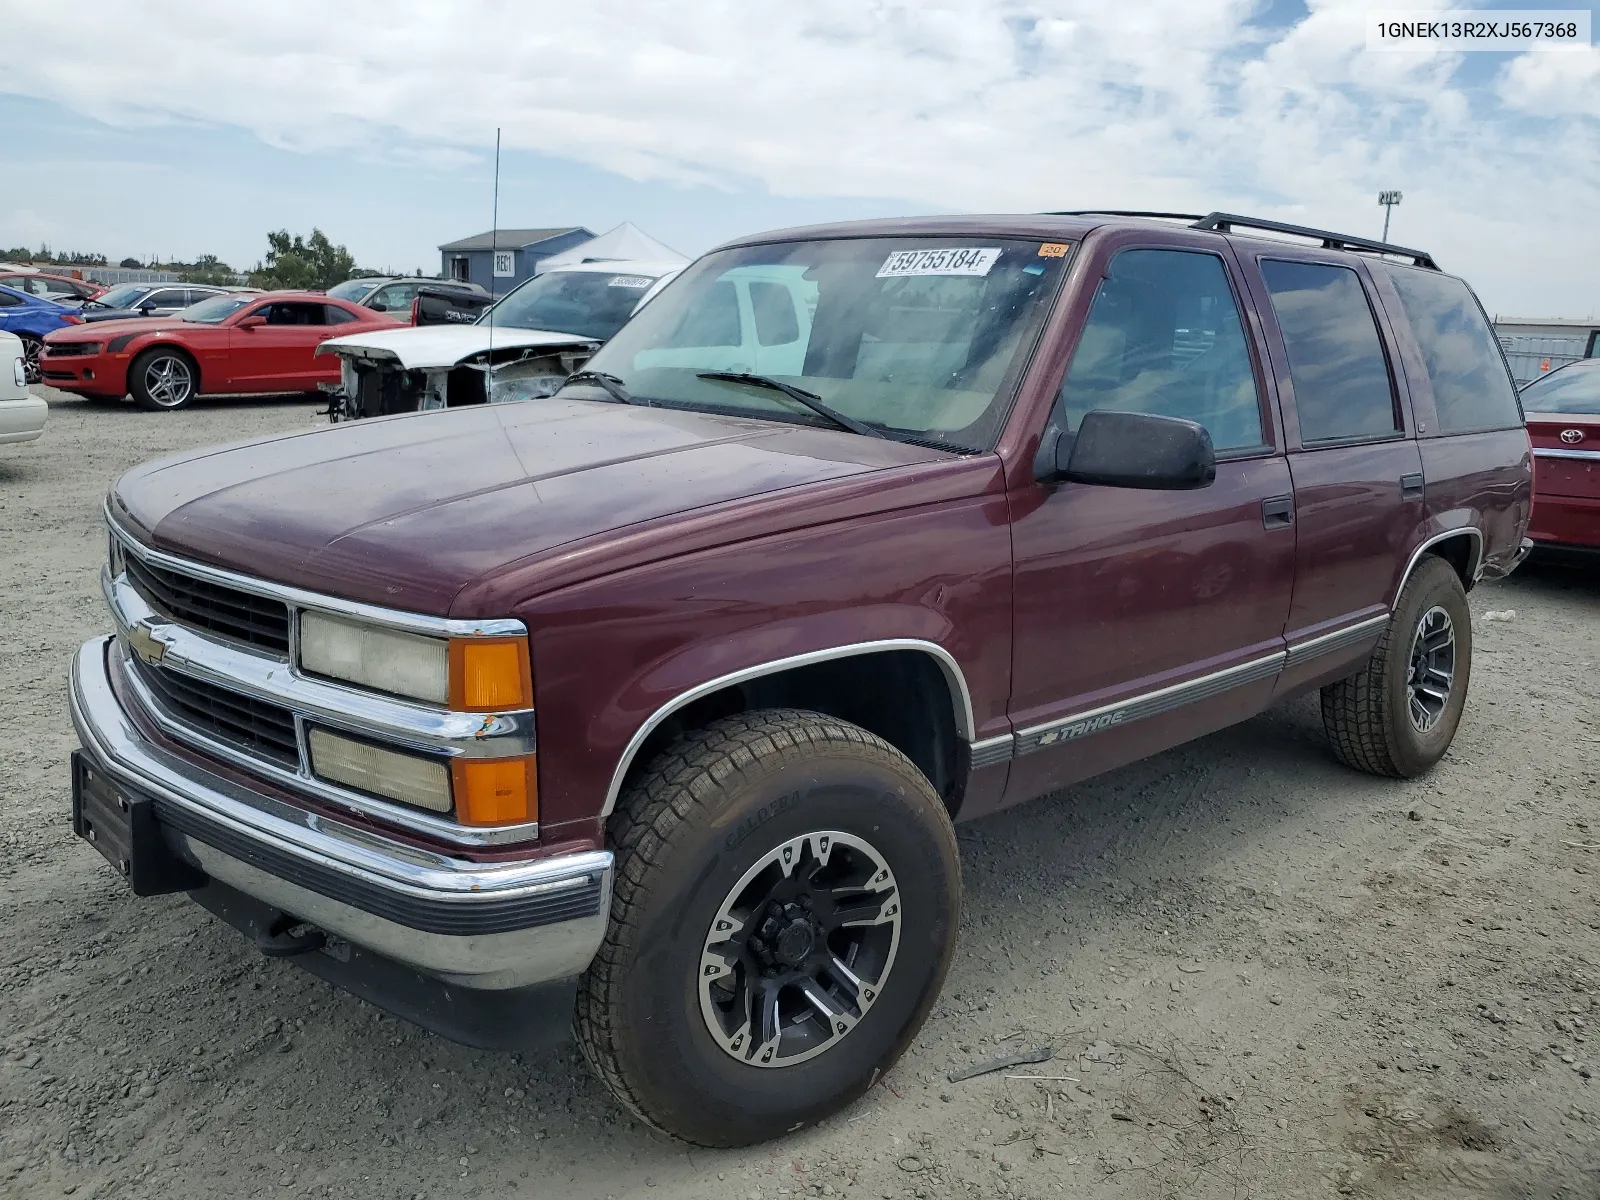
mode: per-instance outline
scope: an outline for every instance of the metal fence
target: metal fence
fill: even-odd
[[[182,276],[176,272],[150,269],[90,266],[75,266],[34,263],[35,268],[45,273],[79,277],[108,287],[131,283],[182,283]],[[242,274],[236,274],[231,277],[232,282],[241,285],[249,284],[249,276]]]
[[[1583,358],[1587,349],[1588,336],[1583,332],[1568,336],[1513,334],[1500,333],[1499,340],[1504,349],[1516,383],[1520,387],[1551,371]]]
[[[108,286],[113,286],[129,283],[173,283],[182,281],[180,275],[175,272],[155,270],[111,267],[89,267],[81,269],[83,277],[91,281]]]

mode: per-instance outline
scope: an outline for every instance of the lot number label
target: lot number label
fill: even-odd
[[[898,251],[890,254],[876,274],[878,278],[918,276],[986,276],[1001,254],[1001,248],[974,248],[962,247]]]

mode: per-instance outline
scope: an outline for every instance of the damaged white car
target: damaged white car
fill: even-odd
[[[548,397],[682,267],[680,263],[611,262],[573,263],[536,276],[493,305],[474,324],[407,327],[334,338],[322,343],[316,353],[340,356],[341,382],[328,390],[331,421]]]

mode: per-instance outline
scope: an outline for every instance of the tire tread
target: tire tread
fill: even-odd
[[[620,1066],[617,1021],[624,972],[642,916],[654,902],[655,867],[680,826],[700,809],[708,810],[729,788],[737,788],[751,768],[843,742],[897,770],[917,770],[907,757],[884,740],[851,723],[813,711],[794,709],[767,709],[733,715],[682,735],[666,749],[625,789],[608,823],[608,836],[617,858],[609,923],[599,951],[579,982],[574,1019],[575,1036],[586,1060],[616,1099],[644,1124],[668,1135],[682,1137],[653,1118]]]
[[[1407,775],[1397,754],[1386,674],[1390,668],[1404,669],[1393,656],[1406,653],[1410,647],[1399,644],[1411,634],[1410,624],[1392,618],[1364,666],[1356,673],[1321,688],[1321,717],[1334,755],[1343,765],[1375,775],[1401,779]],[[1427,554],[1414,570],[1394,608],[1395,617],[1409,609],[1411,599],[1418,591],[1434,586],[1445,574],[1459,587],[1454,568],[1437,556]]]

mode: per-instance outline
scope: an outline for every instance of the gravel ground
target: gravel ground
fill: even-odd
[[[96,854],[70,836],[64,672],[78,642],[108,627],[96,585],[105,543],[98,507],[109,481],[134,462],[185,447],[310,426],[319,420],[306,401],[215,401],[176,415],[51,395],[51,423],[41,443],[0,449],[0,684],[10,731],[0,759],[0,1197],[509,1197],[913,1197],[1600,1196],[1600,1045],[1600,914],[1596,914],[1600,574],[1531,569],[1471,594],[1478,627],[1472,697],[1452,754],[1427,778],[1403,784],[1350,773],[1330,760],[1313,700],[1293,702],[1234,729],[960,830],[967,895],[962,936],[946,993],[916,1045],[859,1105],[824,1125],[777,1144],[736,1152],[701,1152],[650,1134],[622,1115],[569,1050],[536,1059],[466,1050],[404,1025],[255,950],[181,896],[137,902]],[[952,1083],[948,1073],[987,1058],[1049,1046],[1053,1060]]]

